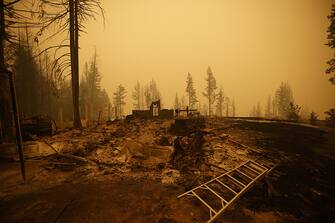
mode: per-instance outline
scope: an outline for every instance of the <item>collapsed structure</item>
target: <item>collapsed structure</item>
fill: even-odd
[[[174,116],[174,110],[172,109],[161,109],[161,103],[159,99],[158,101],[151,102],[150,109],[148,110],[132,110],[132,115],[129,117],[128,115],[128,118],[133,118],[148,119],[154,118],[163,119],[172,119]]]

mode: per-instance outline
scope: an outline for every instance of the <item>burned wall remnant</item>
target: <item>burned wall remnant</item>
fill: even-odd
[[[195,132],[204,127],[205,122],[204,117],[200,116],[200,113],[196,110],[195,109],[189,110],[188,107],[184,110],[180,109],[176,109],[175,112],[175,117],[174,122],[171,126],[170,130],[175,134],[180,136],[187,135],[193,132]]]
[[[156,118],[165,119],[172,119],[174,116],[174,110],[172,109],[161,109],[161,104],[159,99],[158,101],[156,101],[152,102],[149,110],[132,110],[132,114],[133,118],[148,119]]]

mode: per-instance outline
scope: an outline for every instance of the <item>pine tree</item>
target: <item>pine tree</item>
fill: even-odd
[[[101,82],[102,76],[99,70],[97,60],[97,53],[95,52],[91,60],[89,63],[85,62],[82,79],[80,83],[80,101],[81,107],[84,112],[87,119],[92,120],[97,120],[99,117],[99,113],[106,109],[110,103],[108,96],[104,89],[101,89]]]
[[[124,99],[125,99],[127,91],[126,90],[122,85],[119,85],[115,93],[114,94],[114,104],[116,108],[116,114],[115,114],[117,118],[121,118],[123,115],[123,106],[126,104]]]
[[[187,84],[186,88],[186,92],[188,96],[189,108],[192,109],[194,108],[196,103],[198,102],[196,94],[196,89],[195,91],[193,79],[190,73],[188,73],[186,84]]]
[[[158,89],[157,85],[154,79],[152,79],[149,85],[149,87],[151,94],[151,102],[153,102],[161,99],[161,95],[159,90]]]
[[[41,70],[39,66],[33,57],[32,53],[32,49],[28,47],[29,38],[28,40],[28,34],[25,43],[20,37],[20,41],[15,50],[15,57],[13,69],[16,75],[16,79],[17,99],[21,114],[28,116],[41,115],[41,106],[43,102],[41,104],[41,97],[45,95],[41,94],[42,85],[42,81]]]
[[[144,91],[145,104],[147,109],[149,109],[152,102],[152,99],[151,92],[148,86],[145,86]]]
[[[329,14],[328,18],[330,22],[327,32],[328,32],[328,40],[327,45],[333,50],[335,47],[335,5],[332,5],[332,7],[330,15]],[[335,54],[334,54],[332,59],[330,59],[327,63],[329,66],[326,71],[327,74],[332,74],[332,76],[329,80],[331,83],[335,85]]]
[[[290,103],[294,103],[294,100],[292,90],[289,84],[287,83],[282,82],[279,88],[277,89],[275,97],[276,97],[277,104],[278,108],[278,112],[279,118],[287,118],[288,113],[290,109]]]
[[[58,49],[65,47],[69,48],[69,52],[58,57],[57,60],[64,58],[62,65],[66,68],[70,68],[71,80],[72,96],[73,126],[78,129],[82,128],[80,113],[79,93],[80,89],[79,80],[79,33],[85,31],[85,27],[84,23],[90,18],[94,18],[97,13],[96,9],[103,11],[100,0],[88,0],[82,1],[78,0],[58,1],[49,0],[51,1],[39,1],[38,8],[40,22],[42,25],[35,38],[35,40],[38,44],[38,38],[42,35],[45,30],[55,24],[60,28],[51,34],[50,38],[55,36],[58,34],[63,34],[66,30],[69,34],[69,44],[60,44],[57,47],[56,54]],[[56,47],[48,47],[47,50]],[[69,54],[69,58],[67,58]],[[64,68],[62,72],[64,72]]]
[[[225,99],[223,91],[222,86],[221,86],[217,95],[217,101],[216,99],[217,103],[216,106],[217,114],[220,118],[221,117],[223,116],[223,112]]]
[[[232,103],[232,116],[235,117],[236,115],[236,111],[235,102],[233,98]]]
[[[132,96],[133,99],[135,103],[133,104],[135,109],[138,110],[140,110],[141,106],[141,87],[139,82],[138,80],[134,88],[134,90]]]
[[[290,102],[289,107],[286,114],[287,115],[287,119],[289,120],[298,121],[300,117],[299,114],[301,107],[296,104],[292,102]]]
[[[216,96],[216,92],[215,92],[217,88],[216,84],[216,80],[210,67],[208,67],[207,72],[207,76],[205,79],[207,84],[204,93],[203,91],[203,95],[208,99],[208,115],[211,116],[212,114],[212,106],[215,101]]]

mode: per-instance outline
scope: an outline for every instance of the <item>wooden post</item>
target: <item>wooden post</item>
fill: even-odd
[[[25,173],[25,165],[23,149],[22,140],[21,130],[20,125],[20,121],[18,113],[18,107],[16,97],[15,84],[14,80],[13,73],[9,71],[5,71],[8,73],[11,95],[13,111],[14,118],[16,131],[16,139],[19,156],[21,172],[24,182],[26,178]]]

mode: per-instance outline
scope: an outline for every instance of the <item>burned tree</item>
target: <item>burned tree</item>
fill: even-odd
[[[301,108],[301,107],[296,104],[292,102],[290,102],[288,109],[286,112],[287,112],[287,119],[289,120],[298,121],[300,117],[299,113]]]
[[[161,100],[161,94],[158,88],[155,80],[153,79],[152,79],[149,84],[150,93],[151,97],[151,102],[152,102],[156,101]]]
[[[327,45],[333,50],[335,47],[335,5],[332,5],[332,7],[330,15],[329,14],[328,18],[330,22],[327,32],[328,32],[328,41],[326,45]],[[326,71],[327,74],[331,74],[332,76],[329,80],[331,83],[335,85],[335,55],[332,56],[334,57],[327,62],[327,63],[329,66]]]
[[[156,101],[161,100],[161,95],[160,91],[159,91],[155,80],[153,79],[149,82],[150,83],[146,85],[144,89],[144,94],[145,104],[147,108],[148,109],[149,109],[152,102]]]
[[[115,93],[114,94],[114,103],[116,114],[115,113],[116,118],[121,118],[123,115],[123,107],[126,103],[124,99],[125,99],[127,91],[126,90],[122,85],[119,85]]]
[[[223,92],[222,86],[221,86],[217,95],[217,102],[216,106],[217,114],[220,118],[221,117],[223,116],[223,112],[225,99]]]
[[[277,89],[275,97],[276,97],[277,104],[278,108],[278,114],[279,118],[287,118],[289,109],[290,109],[290,103],[294,103],[294,100],[292,91],[291,86],[287,83],[282,82],[279,88]]]
[[[140,110],[141,108],[141,87],[139,81],[137,81],[136,86],[135,84],[134,90],[132,94],[132,97],[134,101],[134,107],[136,110]]]
[[[9,75],[12,75],[8,72],[9,64],[12,56],[13,48],[17,43],[17,39],[15,35],[13,30],[21,29],[22,28],[26,28],[29,23],[24,19],[26,18],[19,10],[15,8],[20,2],[20,0],[16,0],[10,1],[0,0],[0,105],[0,133],[1,137],[0,140],[11,141],[14,135],[14,125],[11,108],[12,108],[10,89],[10,79]],[[30,9],[26,11],[31,12]]]
[[[188,105],[190,109],[192,109],[194,108],[196,103],[198,102],[196,94],[196,89],[195,91],[193,79],[190,73],[188,73],[186,84],[186,92],[188,96],[188,100],[189,104]]]
[[[216,92],[215,92],[217,88],[216,84],[216,80],[210,67],[208,67],[207,72],[207,77],[205,78],[206,82],[206,87],[204,93],[203,91],[203,95],[208,99],[208,115],[211,116],[212,114],[212,106],[215,101],[216,97]]]
[[[85,110],[86,118],[92,120],[98,118],[98,114],[106,108],[110,103],[108,96],[105,90],[101,88],[101,82],[102,76],[98,68],[97,57],[96,51],[92,59],[89,63],[85,63],[84,70],[84,74],[81,81],[80,86],[80,92],[81,96],[80,99],[82,109]]]
[[[80,110],[79,107],[79,33],[85,30],[84,22],[90,18],[94,18],[97,13],[96,9],[99,9],[103,13],[100,2],[100,0],[88,0],[84,1],[76,0],[69,0],[61,2],[57,0],[51,0],[47,1],[41,1],[39,6],[40,16],[40,21],[43,25],[34,39],[38,42],[39,37],[42,36],[43,32],[54,24],[58,25],[56,32],[51,34],[47,39],[51,38],[61,33],[68,32],[69,39],[63,40],[61,44],[44,49],[42,52],[45,51],[56,48],[57,51],[62,48],[70,48],[69,52],[64,53],[56,58],[56,61],[59,61],[63,73],[70,67],[72,93],[73,109],[73,124],[75,128],[81,128]]]

